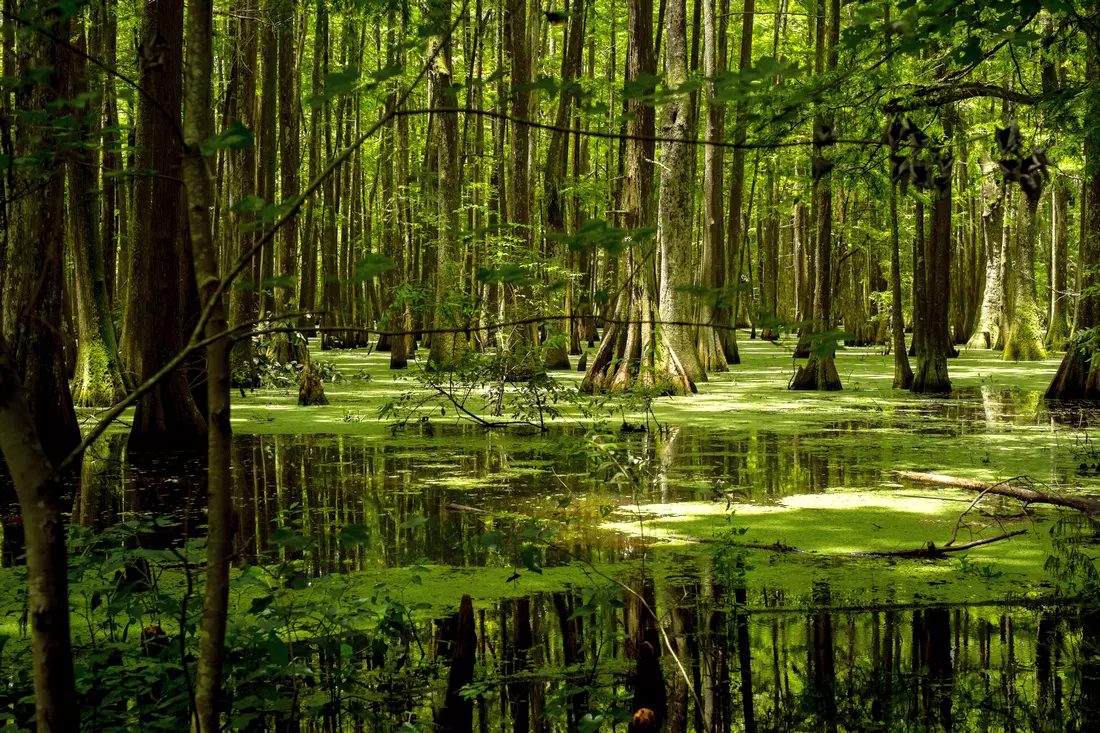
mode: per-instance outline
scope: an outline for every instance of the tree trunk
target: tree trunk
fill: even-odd
[[[997,192],[990,192],[991,203],[989,208],[982,215],[981,229],[985,251],[985,276],[978,325],[968,343],[968,348],[977,349],[992,349],[999,339],[1002,311],[1004,305],[1002,247],[1004,216],[1004,205]],[[993,163],[987,159],[982,161],[983,179],[992,173]]]
[[[606,311],[610,316],[597,352],[591,360],[580,390],[590,393],[630,389],[638,377],[651,385],[653,376],[652,351],[645,348],[653,332],[642,334],[647,325],[652,328],[652,309],[657,295],[653,292],[653,264],[641,245],[634,245],[615,261],[621,274],[616,290],[616,297],[609,303]],[[651,221],[650,197],[653,186],[653,172],[655,123],[653,107],[640,98],[653,90],[648,86],[625,100],[627,110],[625,150],[622,157],[623,171],[620,205],[625,229],[640,229]],[[628,0],[628,44],[625,77],[627,82],[637,82],[655,73],[655,61],[653,57],[652,0]]]
[[[258,0],[235,0],[236,28],[232,84],[235,89],[236,120],[253,133],[259,133],[259,99],[257,91],[258,41],[260,23],[256,19],[259,5]],[[250,248],[258,235],[252,228],[255,218],[254,207],[248,206],[249,197],[262,196],[258,183],[257,152],[255,145],[227,152],[227,164],[232,172],[229,196],[230,215],[226,235],[232,244],[227,250],[232,254],[226,261],[233,262]],[[229,320],[234,329],[256,318],[260,283],[254,265],[244,270],[242,286],[231,289],[229,299]],[[232,344],[232,367],[234,387],[256,387],[257,381],[251,338],[242,338]]]
[[[923,310],[926,315],[923,350],[918,357],[918,368],[911,388],[912,392],[931,393],[950,392],[950,382],[947,369],[947,359],[954,349],[949,333],[948,322],[950,310],[950,264],[952,197],[952,175],[949,169],[946,175],[936,175],[932,217],[932,231],[925,249],[926,297]],[[943,119],[945,136],[949,143],[952,138],[949,109]]]
[[[439,133],[436,148],[438,165],[437,205],[438,229],[435,250],[435,328],[443,329],[432,334],[430,346],[430,361],[437,365],[460,358],[468,347],[466,333],[457,329],[463,325],[457,316],[461,312],[454,300],[460,297],[462,276],[458,250],[458,212],[461,202],[459,187],[457,114],[445,113],[438,116],[436,129]],[[430,97],[442,107],[451,108],[458,106],[452,83],[452,59],[450,33],[450,7],[446,0],[431,0],[430,14],[432,34],[429,39],[427,53],[438,53],[429,70]],[[527,167],[523,164],[520,177],[525,186]],[[527,149],[525,143],[522,147],[524,161]],[[514,148],[513,155],[522,154]]]
[[[19,377],[18,368],[7,347],[4,337],[0,334],[0,450],[15,487],[21,509],[27,578],[27,615],[31,631],[37,733],[66,733],[79,730],[80,716],[74,678],[70,631],[67,557],[64,520],[59,501],[63,490],[55,481],[53,467],[39,440],[36,424]]]
[[[813,204],[816,223],[815,246],[813,334],[827,333],[831,326],[832,288],[832,234],[833,200],[830,172],[817,176],[813,190]],[[797,390],[838,390],[842,387],[834,359],[836,341],[827,337],[819,342],[815,336],[811,336],[809,358],[807,364],[798,368],[790,387]],[[822,71],[822,57],[825,52],[826,0],[817,0],[817,31],[816,62],[818,74]],[[837,61],[835,48],[839,34],[839,0],[831,0],[830,49],[828,56],[828,69],[834,69]],[[831,123],[820,114],[815,117],[815,130]],[[820,159],[824,150],[815,141],[814,156]]]
[[[1037,300],[1034,273],[1034,259],[1037,234],[1037,212],[1038,200],[1020,192],[1018,202],[1019,207],[1015,232],[1015,255],[1013,259],[1013,289],[1012,308],[1008,315],[1010,327],[1006,336],[1002,358],[1007,361],[1035,361],[1045,359],[1046,353],[1043,346],[1040,305]]]
[[[890,196],[891,234],[891,326],[894,355],[894,370],[893,389],[907,389],[911,387],[914,375],[909,363],[905,341],[902,297],[897,200],[897,186],[892,184]]]
[[[10,172],[8,190],[15,195],[9,206],[6,255],[1,268],[4,274],[4,289],[0,302],[3,313],[3,332],[39,436],[48,440],[43,445],[48,459],[55,464],[68,455],[81,441],[66,371],[62,329],[64,265],[64,154],[56,148],[63,146],[52,122],[68,112],[56,104],[68,88],[70,57],[66,51],[42,33],[29,33],[17,44],[15,73],[20,77],[33,71],[50,70],[49,77],[35,84],[19,84],[14,95],[14,109],[20,112],[13,125],[14,159],[38,159],[36,166],[16,168]],[[43,16],[29,3],[18,8],[49,27],[50,33],[67,40],[69,25],[50,9]]]
[[[1053,182],[1051,194],[1052,206],[1051,260],[1050,265],[1051,279],[1050,318],[1044,343],[1049,350],[1058,351],[1065,349],[1071,335],[1069,319],[1069,305],[1071,296],[1068,290],[1068,244],[1069,230],[1068,213],[1069,185],[1065,178],[1059,176]]]
[[[714,294],[713,305],[709,296],[700,303],[699,352],[703,368],[708,371],[728,371],[728,366],[723,346],[724,340],[718,319],[719,299],[726,282],[726,257],[724,234],[723,183],[724,148],[716,145],[705,145],[703,184],[704,191],[702,279],[704,287]],[[714,99],[716,89],[714,81],[720,69],[725,70],[724,40],[727,20],[725,16],[717,18],[717,0],[703,0],[703,74],[707,80],[704,92],[705,118],[705,140],[717,140],[724,132],[724,104]]]
[[[68,152],[69,208],[71,227],[70,240],[76,287],[76,321],[78,337],[77,367],[73,387],[73,403],[80,406],[110,406],[121,400],[127,391],[122,379],[113,321],[106,288],[103,252],[98,221],[98,203],[94,156],[91,151],[81,147],[75,147]],[[72,86],[69,92],[71,99],[87,93],[87,63],[80,55],[71,54]],[[78,17],[74,22],[76,33],[73,46],[83,51],[87,48],[83,23]],[[78,123],[81,136],[88,137],[94,130],[86,118]]]
[[[320,225],[315,221],[319,218],[314,196],[307,202],[302,242],[302,264],[301,285],[299,293],[299,311],[312,312],[316,307],[317,265],[318,254],[317,243],[321,237]],[[324,54],[320,51],[327,43],[325,2],[316,2],[313,63],[311,77],[311,94],[316,95],[321,93],[323,82],[322,70]],[[316,105],[310,112],[308,171],[309,180],[315,180],[321,171],[320,156],[320,144],[322,109]],[[314,333],[313,327],[317,325],[315,317],[303,316],[299,322],[301,328]]]
[[[659,210],[660,272],[659,313],[659,341],[655,358],[657,383],[667,382],[669,393],[680,394],[695,392],[695,382],[707,380],[697,349],[694,329],[687,324],[693,320],[694,304],[682,289],[694,284],[695,263],[692,256],[693,180],[692,171],[695,146],[685,142],[663,142],[662,147]],[[665,71],[668,85],[674,89],[685,83],[688,77],[687,16],[685,0],[669,0],[666,10],[665,36],[667,43]],[[692,119],[689,94],[677,94],[664,104],[661,136],[667,139],[691,139],[696,132],[687,127]]]
[[[742,299],[741,266],[745,223],[743,218],[745,173],[745,149],[737,148],[733,153],[730,181],[726,260],[726,280],[730,305],[726,308],[719,308],[716,314],[726,360],[729,365],[740,364],[736,338],[736,304]],[[743,71],[751,67],[755,10],[755,0],[745,0],[741,17],[742,28],[738,71]],[[743,105],[735,105],[734,142],[743,143],[746,137],[747,124]]]
[[[299,195],[300,137],[300,66],[296,51],[297,4],[292,1],[281,5],[277,16],[278,58],[278,94],[280,199],[285,202]],[[278,262],[278,274],[291,283],[298,283],[298,221],[296,216],[283,225],[279,235]],[[284,364],[291,361],[304,362],[306,345],[296,333],[277,337],[276,360]],[[275,312],[280,315],[294,309],[294,291],[286,286],[275,289]]]
[[[143,96],[139,96],[137,169],[158,171],[158,177],[138,179],[134,197],[134,213],[138,226],[132,241],[127,307],[121,349],[125,365],[134,375],[134,384],[142,384],[162,368],[183,347],[183,292],[195,290],[194,280],[184,278],[181,259],[185,252],[180,216],[183,193],[179,184],[182,151],[177,117],[167,121],[164,111],[181,109],[183,62],[182,48],[184,5],[183,0],[157,0],[144,5],[143,45],[163,51],[142,60],[141,86],[159,104],[159,108]],[[206,436],[206,424],[192,396],[186,373],[179,369],[138,401],[128,442],[128,452],[163,452],[168,445],[177,450],[201,450]]]
[[[222,662],[228,612],[229,572],[232,553],[232,490],[230,474],[230,340],[214,339],[207,347],[207,375],[209,434],[207,458],[208,487],[205,591],[195,688],[195,710],[191,723],[194,733],[215,733],[220,730],[219,717]],[[191,249],[201,302],[210,312],[204,334],[209,339],[227,331],[228,321],[223,299],[216,295],[220,280],[210,218],[212,198],[210,177],[199,146],[211,136],[211,85],[213,0],[191,0],[188,7],[186,40],[188,51],[184,121],[185,151],[182,169],[186,194]]]

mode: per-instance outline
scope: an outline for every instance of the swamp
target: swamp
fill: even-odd
[[[640,0],[9,0],[0,18],[0,733],[365,733],[654,733],[1100,731],[1100,356],[1100,111],[1100,3],[1093,0]]]

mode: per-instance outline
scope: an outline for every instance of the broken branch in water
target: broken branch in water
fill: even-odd
[[[947,553],[964,551],[1027,533],[1027,529],[1020,529],[994,537],[977,540],[961,545],[947,545],[938,547],[930,541],[926,547],[910,550],[873,551],[851,553],[856,556],[914,558],[932,558],[941,557]]]
[[[1070,508],[1092,515],[1100,515],[1100,500],[1080,496],[1062,495],[1042,492],[1020,486],[1011,485],[1009,481],[998,483],[992,483],[938,474],[907,471],[895,471],[895,475],[904,480],[956,488],[1015,498],[1027,504],[1039,503]]]

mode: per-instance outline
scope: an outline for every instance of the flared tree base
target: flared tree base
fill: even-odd
[[[1031,323],[1030,319],[1024,318],[1013,324],[1005,340],[1004,349],[1002,353],[1002,359],[1006,361],[1039,361],[1046,358],[1046,353],[1039,330]]]
[[[1096,350],[1074,343],[1069,346],[1055,375],[1045,394],[1046,399],[1057,400],[1100,400],[1100,364],[1094,360]]]
[[[1048,351],[1062,351],[1066,349],[1070,339],[1070,331],[1068,323],[1064,317],[1060,316],[1052,319],[1047,331],[1044,345]]]
[[[913,384],[914,378],[914,373],[903,350],[899,358],[895,358],[894,373],[894,377],[892,387],[897,390],[909,390]]]
[[[951,392],[951,384],[948,373],[946,353],[942,355],[931,355],[921,360],[910,388],[913,393],[936,394],[947,393]]]
[[[323,382],[312,368],[311,364],[307,363],[299,378],[299,387],[298,406],[322,406],[330,404],[324,392]]]
[[[564,348],[552,348],[546,350],[544,357],[544,367],[548,370],[569,370],[571,367],[568,354]]]
[[[81,347],[78,351],[75,374],[71,387],[73,403],[75,407],[104,407],[113,405],[122,400],[127,392],[121,373],[116,364],[112,363],[102,342],[97,340]]]
[[[830,356],[822,357],[812,353],[805,365],[799,367],[788,388],[794,390],[838,391],[842,389],[842,384],[837,371],[834,358]]]
[[[996,340],[996,331],[992,329],[978,327],[980,328],[971,336],[966,345],[966,349],[981,350],[989,350],[993,348]]]

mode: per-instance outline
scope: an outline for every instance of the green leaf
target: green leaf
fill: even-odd
[[[423,516],[415,515],[408,518],[401,524],[401,528],[406,529],[412,529],[421,527],[427,523],[427,518]]]
[[[371,253],[362,259],[356,262],[355,268],[356,272],[352,280],[356,282],[361,282],[373,279],[383,273],[393,270],[395,266],[391,259],[385,255],[380,253]]]
[[[254,147],[254,138],[252,132],[238,120],[225,131],[208,139],[200,145],[201,153],[205,156],[210,156],[221,150],[239,150]]]
[[[311,539],[289,527],[284,526],[276,529],[269,538],[269,542],[276,547],[281,547],[295,551],[304,549],[311,544]]]
[[[259,643],[260,647],[266,650],[272,663],[280,667],[286,667],[289,663],[289,650],[285,642],[284,643],[273,631],[267,638]]]
[[[482,282],[489,283],[502,283],[516,286],[531,285],[536,282],[526,267],[518,264],[506,263],[497,268],[488,269],[483,267],[477,271],[477,279]]]
[[[531,572],[538,574],[542,574],[542,570],[537,561],[536,547],[530,545],[526,545],[521,549],[520,556],[521,561],[524,567]]]
[[[238,214],[250,214],[263,210],[265,203],[264,199],[254,194],[250,194],[232,204],[231,211]]]
[[[269,608],[274,601],[274,596],[269,595],[252,599],[248,613],[253,614],[260,614]]]
[[[494,549],[498,548],[502,546],[503,538],[502,534],[497,531],[490,531],[483,534],[480,539],[481,545],[484,547]]]
[[[345,547],[368,546],[370,542],[370,534],[369,530],[365,525],[359,524],[352,524],[343,526],[340,532],[340,541]]]

